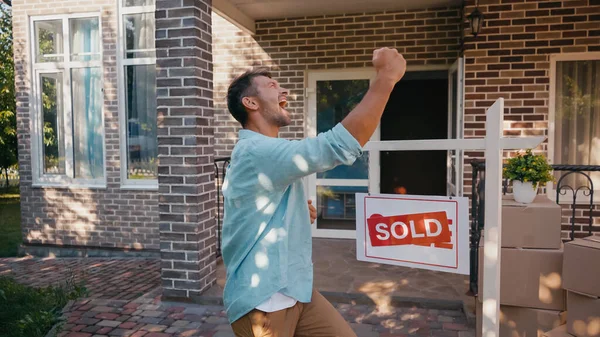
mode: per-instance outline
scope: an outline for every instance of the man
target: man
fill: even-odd
[[[320,293],[313,289],[312,241],[310,224],[316,216],[316,211],[306,199],[301,178],[317,172],[329,170],[340,164],[351,165],[362,153],[362,149],[376,129],[394,86],[403,76],[406,68],[406,61],[395,49],[383,48],[374,51],[373,60],[376,76],[364,98],[346,118],[332,129],[313,138],[291,141],[278,138],[279,129],[291,123],[290,113],[285,110],[288,93],[266,71],[256,70],[247,72],[235,79],[229,87],[227,99],[229,109],[234,118],[242,124],[238,142],[235,147],[223,186],[225,205],[222,251],[227,277],[224,293],[224,301],[228,317],[236,336],[245,337],[274,336],[281,337],[357,337],[347,323],[337,311]]]

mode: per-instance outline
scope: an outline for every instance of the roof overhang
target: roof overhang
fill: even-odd
[[[292,18],[323,15],[337,15],[355,13],[367,13],[389,11],[431,8],[453,6],[460,6],[463,0],[324,0],[305,0],[301,1],[295,0],[212,0],[213,10],[247,32],[254,34],[256,30],[254,23],[258,20]]]

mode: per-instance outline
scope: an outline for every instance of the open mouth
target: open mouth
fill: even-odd
[[[285,97],[281,97],[283,98],[280,98],[279,102],[279,106],[284,110],[287,105],[287,99]]]

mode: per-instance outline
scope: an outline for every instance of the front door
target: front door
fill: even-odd
[[[381,141],[437,139],[445,139],[448,135],[447,99],[448,95],[448,75],[447,70],[429,70],[427,71],[408,71],[400,82],[396,84],[385,109],[381,122]],[[430,195],[446,195],[447,161],[447,151],[381,151],[380,172],[381,172],[380,193],[389,194]]]
[[[308,179],[308,198],[316,204],[318,216],[312,228],[313,236],[332,238],[355,238],[355,193],[368,191],[368,180],[369,176],[368,167],[369,154],[365,152],[352,166],[339,166],[329,171],[311,175]],[[362,99],[369,87],[371,81],[375,74],[374,70],[339,70],[341,71],[311,72],[308,76],[308,114],[306,124],[307,137],[313,137],[322,132],[328,131],[344,118]],[[370,160],[378,160],[378,154],[371,154]],[[378,140],[378,132],[376,132],[371,140]]]

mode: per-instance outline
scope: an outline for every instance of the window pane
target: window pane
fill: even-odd
[[[342,121],[362,99],[369,87],[369,80],[334,80],[330,81],[317,81],[317,133],[326,132]],[[368,179],[368,152],[365,151],[351,166],[341,165],[329,171],[317,173],[317,178],[340,179]]]
[[[76,61],[87,61],[100,60],[100,44],[99,23],[97,18],[79,18],[75,19],[70,19],[70,38],[71,60]]]
[[[154,17],[154,13],[147,13],[141,14],[124,15],[125,34],[126,36],[125,40],[126,58],[155,57],[155,41],[154,36],[155,32]]]
[[[50,21],[37,21],[34,23],[35,31],[36,46],[37,50],[36,55],[36,62],[63,62],[63,37],[62,20],[52,20]]]
[[[127,170],[129,179],[157,179],[157,156],[158,152],[157,137],[157,127],[156,92],[155,87],[156,73],[154,65],[126,66],[126,92],[127,126],[127,155],[128,163]]]
[[[556,69],[555,122],[555,148],[554,163],[559,164],[582,165],[600,165],[600,60],[591,60],[589,61],[569,61],[557,62]],[[587,185],[586,179],[579,175],[570,175],[565,183],[575,188],[582,185]],[[590,174],[595,186],[600,186],[600,173],[594,172]],[[562,172],[556,172],[557,179]]]
[[[104,156],[103,152],[102,119],[102,93],[101,68],[79,68],[71,70],[71,75],[73,126],[73,140],[74,172],[75,178],[92,179],[103,178],[103,164]]]
[[[42,74],[40,75],[42,120],[43,130],[43,174],[65,174],[65,160],[64,125],[62,85],[62,73],[54,73],[52,74]]]
[[[147,6],[154,5],[154,0],[125,0],[124,2],[124,6],[126,7],[135,6]]]
[[[353,230],[356,228],[356,222],[355,193],[368,193],[368,187],[356,186],[317,186],[317,228],[322,229]]]

